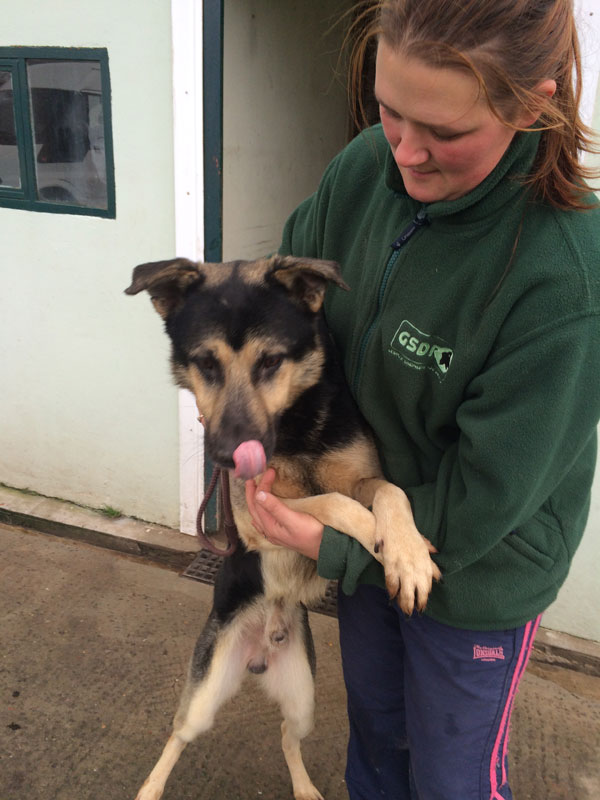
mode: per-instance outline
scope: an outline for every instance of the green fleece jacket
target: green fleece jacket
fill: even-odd
[[[341,353],[346,376],[359,407],[373,430],[386,477],[408,492],[418,529],[435,544],[444,581],[434,586],[425,613],[439,621],[461,628],[494,629],[518,626],[542,612],[555,599],[585,528],[596,456],[596,430],[600,414],[600,212],[564,212],[530,200],[518,178],[530,171],[540,138],[536,131],[518,134],[498,166],[475,190],[460,199],[422,206],[408,196],[379,125],[357,137],[329,166],[316,193],[298,208],[286,223],[281,253],[337,260],[352,291],[329,290],[325,314]],[[339,580],[343,591],[351,594],[360,582],[384,585],[382,569],[354,539],[326,528],[317,564],[321,576]]]

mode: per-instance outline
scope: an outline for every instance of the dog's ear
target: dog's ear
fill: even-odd
[[[340,266],[336,262],[317,259],[275,255],[270,260],[270,274],[281,283],[302,303],[315,313],[321,308],[328,282],[332,282],[339,287],[348,291],[350,287],[342,280]]]
[[[129,295],[134,295],[145,289],[150,294],[153,305],[163,319],[179,304],[184,293],[189,287],[196,283],[203,282],[205,277],[198,263],[184,258],[177,258],[171,260],[147,263],[136,266],[133,271],[131,284],[124,292]]]

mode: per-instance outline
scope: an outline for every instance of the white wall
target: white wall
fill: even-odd
[[[589,519],[583,540],[575,556],[568,579],[563,586],[556,601],[544,615],[542,624],[547,627],[600,642],[600,583],[596,569],[600,558],[600,471],[597,467]],[[584,91],[582,99],[583,120],[600,133],[600,10],[597,0],[576,0],[575,4],[582,47],[584,71]],[[585,163],[600,168],[600,155],[587,156]]]
[[[145,294],[132,299],[123,295],[133,267],[140,262],[168,257],[174,253],[173,177],[170,4],[165,0],[104,0],[100,2],[19,0],[2,19],[2,45],[108,47],[111,80],[117,220],[23,211],[0,208],[1,274],[3,291],[0,298],[0,482],[95,506],[110,505],[132,515],[175,526],[179,522],[177,396],[168,375],[166,338]]]
[[[335,70],[344,31],[342,24],[331,27],[350,3],[342,0],[290,0],[275,3],[270,0],[225,0],[224,81],[224,151],[223,155],[224,207],[224,259],[249,259],[270,253],[279,247],[284,221],[299,202],[315,190],[326,165],[346,142],[348,116],[343,75],[336,77]]]

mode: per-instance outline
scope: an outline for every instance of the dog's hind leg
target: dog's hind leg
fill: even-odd
[[[173,732],[155,766],[138,793],[136,800],[159,800],[162,796],[166,782],[179,757],[188,743],[211,728],[219,708],[238,691],[245,675],[248,661],[248,648],[235,621],[223,629],[212,614],[197,643],[190,667],[188,677],[174,721]]]
[[[167,778],[175,765],[186,746],[187,742],[183,740],[174,732],[168,740],[162,753],[160,758],[138,793],[135,800],[159,800],[163,793]]]
[[[322,796],[310,779],[302,759],[300,742],[312,730],[314,722],[314,682],[313,678],[315,665],[314,648],[306,609],[298,607],[294,613],[294,622],[289,628],[289,636],[284,646],[270,657],[268,670],[260,678],[263,687],[269,696],[279,703],[284,718],[281,726],[282,734],[282,748],[292,781],[294,800],[323,800]]]

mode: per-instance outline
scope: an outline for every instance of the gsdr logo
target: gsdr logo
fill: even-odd
[[[395,334],[390,345],[390,352],[399,357],[409,366],[415,369],[429,369],[435,372],[440,379],[444,378],[450,368],[454,354],[452,349],[443,339],[421,331],[408,320],[403,320]]]

